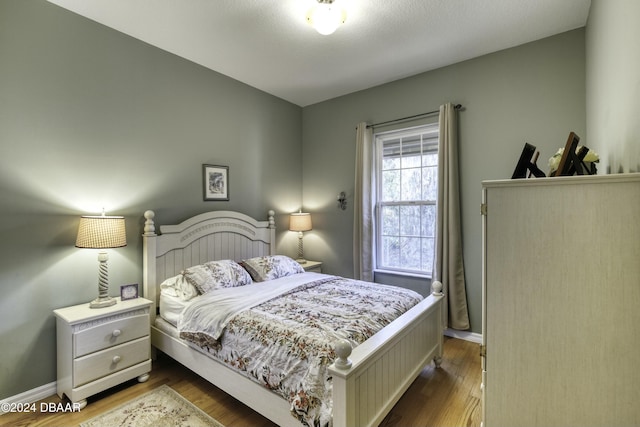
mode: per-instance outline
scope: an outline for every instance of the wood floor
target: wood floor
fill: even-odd
[[[481,419],[481,365],[478,344],[445,337],[443,362],[440,370],[428,365],[382,423],[380,427],[425,427],[430,426],[479,427]],[[36,405],[36,413],[23,414],[11,413],[0,416],[0,426],[18,427],[23,426],[76,426],[80,423],[165,383],[227,427],[270,426],[274,424],[166,356],[160,356],[154,364],[150,379],[142,384],[134,380],[89,398],[88,406],[78,413],[40,413],[40,401]],[[60,399],[55,395],[41,401],[59,403]]]

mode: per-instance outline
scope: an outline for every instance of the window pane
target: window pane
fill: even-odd
[[[388,236],[398,236],[400,229],[400,217],[399,213],[400,207],[398,206],[384,206],[381,210],[382,234]]]
[[[428,152],[430,153],[425,153],[422,158],[423,166],[437,166],[438,159],[438,155],[437,152]]]
[[[421,168],[414,168],[412,169],[402,169],[401,174],[402,180],[401,185],[401,189],[400,200],[405,201],[413,201],[421,199]]]
[[[423,238],[421,244],[422,242],[422,264],[420,269],[428,273],[432,273],[433,266],[434,252],[434,238]]]
[[[422,166],[421,160],[421,156],[419,154],[417,155],[407,155],[403,153],[401,164],[402,169],[403,168],[418,168]]]
[[[393,267],[398,268],[401,266],[400,259],[400,247],[399,238],[395,237],[383,236],[382,239],[382,262],[385,267]]]
[[[422,169],[422,182],[423,184],[421,198],[423,200],[428,200],[435,201],[437,198],[437,167],[427,167]]]
[[[398,200],[400,195],[400,178],[401,170],[392,170],[388,171],[382,171],[382,186],[381,197],[382,201],[391,201]]]
[[[420,206],[401,206],[400,209],[400,235],[405,236],[420,236],[421,229],[420,212]]]
[[[403,137],[401,141],[402,147],[402,154],[403,158],[402,167],[414,167],[412,165],[405,163],[409,157],[418,156],[417,161],[420,162],[420,157],[422,150],[421,137],[418,133],[418,135],[414,135]],[[415,161],[414,159],[409,161]]]
[[[383,151],[383,159],[382,166],[383,170],[396,169],[400,169],[400,138],[395,140],[385,141]]]
[[[428,205],[426,206],[422,206],[420,207],[422,215],[421,217],[422,221],[422,228],[421,232],[422,236],[429,237],[434,237],[435,235],[436,205]]]
[[[418,270],[422,267],[421,260],[421,238],[415,237],[400,237],[401,245],[401,267],[404,269],[409,269]]]

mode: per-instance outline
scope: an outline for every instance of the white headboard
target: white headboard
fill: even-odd
[[[143,296],[157,304],[160,292],[159,285],[167,278],[175,276],[188,267],[214,260],[230,259],[238,261],[253,257],[275,254],[275,211],[269,210],[267,221],[258,221],[242,213],[230,211],[214,211],[201,214],[188,219],[177,225],[160,225],[160,235],[156,234],[155,221],[155,213],[149,210],[144,213],[145,221],[143,240]],[[151,316],[155,315],[154,309]]]

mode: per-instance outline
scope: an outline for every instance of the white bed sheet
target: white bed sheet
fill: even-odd
[[[175,327],[177,327],[178,318],[184,309],[194,301],[197,297],[187,301],[185,301],[177,297],[166,293],[160,292],[159,311],[160,317]]]

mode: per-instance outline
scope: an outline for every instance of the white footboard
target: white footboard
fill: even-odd
[[[341,369],[338,363],[331,365],[330,370],[333,376],[333,427],[366,426],[378,426],[384,418],[430,360],[434,359],[438,365],[442,355],[443,336],[442,319],[442,296],[431,295],[373,337],[355,348],[349,359],[352,365],[346,369]]]

